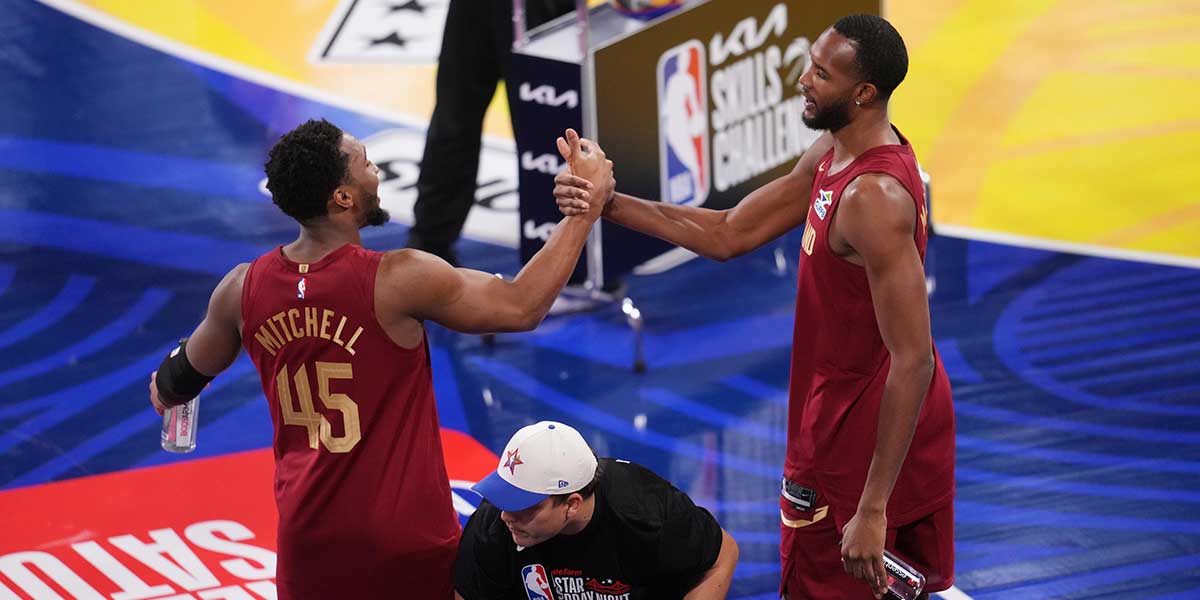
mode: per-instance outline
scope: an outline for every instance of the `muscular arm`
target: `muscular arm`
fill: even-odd
[[[612,164],[598,145],[580,138],[574,130],[568,129],[565,138],[558,138],[559,150],[567,157],[572,171],[585,181],[595,183],[596,196],[587,201],[585,214],[565,218],[557,224],[543,248],[535,254],[511,282],[486,273],[465,269],[453,269],[445,262],[418,251],[396,251],[385,256],[377,276],[377,304],[391,315],[403,315],[420,320],[429,319],[461,332],[478,333],[531,330],[540,323],[573,271],[583,246],[612,189]]]
[[[711,568],[705,572],[701,579],[693,589],[685,595],[684,600],[717,600],[724,599],[728,593],[739,555],[739,550],[735,540],[722,528],[722,543],[717,559]]]
[[[195,370],[204,375],[215,376],[230,366],[236,358],[241,348],[241,296],[244,277],[249,265],[243,262],[227,273],[212,293],[205,317],[189,337],[186,348],[186,357]],[[152,374],[150,387],[151,401],[160,415],[165,408],[159,400],[156,383],[157,371]]]
[[[851,524],[847,525],[843,554],[871,550],[867,555],[851,557],[867,559],[877,573],[882,571],[882,525],[886,526],[886,507],[912,439],[918,418],[934,369],[928,302],[922,263],[913,239],[917,220],[916,208],[910,195],[896,180],[886,175],[868,174],[859,178],[846,189],[837,214],[837,227],[840,234],[863,262],[869,282],[876,318],[891,361],[881,403],[874,453],[855,519],[859,525],[870,522],[879,535],[877,550],[857,546],[858,539],[853,540]]]
[[[241,349],[241,301],[243,282],[249,263],[243,263],[238,265],[224,277],[212,294],[205,317],[188,339],[187,356],[192,365],[200,372],[206,375],[213,376],[223,371],[231,365]]]
[[[531,330],[540,323],[573,271],[594,219],[583,217],[566,217],[556,227],[545,245],[510,282],[490,274],[463,268],[455,269],[439,258],[416,250],[400,250],[387,253],[381,264],[377,282],[377,300],[383,308],[423,320],[428,319],[460,332],[481,333]]]
[[[622,225],[680,246],[711,259],[722,261],[742,255],[758,248],[803,223],[807,213],[812,185],[818,162],[832,145],[832,137],[825,133],[805,152],[792,171],[752,192],[732,209],[716,210],[643,200],[626,194],[615,194],[604,212],[606,218]],[[556,196],[561,191],[567,194],[571,177],[560,176]]]

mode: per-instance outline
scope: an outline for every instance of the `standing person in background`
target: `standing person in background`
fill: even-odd
[[[571,272],[601,208],[612,166],[600,152],[577,151],[573,172],[597,182],[594,210],[561,220],[546,245],[510,283],[484,272],[454,268],[435,256],[415,250],[376,252],[361,247],[360,228],[387,223],[388,213],[379,207],[378,170],[359,141],[324,120],[308,121],[287,134],[272,148],[265,169],[274,204],[299,223],[299,238],[229,272],[213,291],[206,315],[194,332],[166,357],[150,381],[150,401],[158,412],[190,401],[245,348],[259,372],[274,426],[275,496],[279,515],[276,580],[280,600],[451,599],[451,572],[460,533],[444,462],[424,322],[429,319],[457,331],[476,333],[533,329],[543,319]],[[589,146],[571,132],[572,145]]]
[[[792,353],[788,438],[781,503],[783,593],[792,599],[821,600],[880,598],[888,587],[882,552],[888,548],[927,576],[927,592],[947,590],[953,582],[953,524],[955,425],[950,383],[933,343],[923,264],[928,240],[924,190],[911,144],[888,120],[888,99],[907,74],[908,58],[902,36],[885,20],[869,14],[841,18],[811,46],[811,64],[800,80],[806,100],[803,120],[810,128],[828,131],[806,152],[792,172],[754,191],[732,209],[721,211],[642,200],[618,193],[605,207],[605,218],[720,261],[742,255],[804,224]],[[583,190],[569,173],[559,174],[555,194],[565,215],[587,210]],[[572,154],[560,144],[564,158]]]
[[[435,107],[427,133],[417,186],[418,195],[414,208],[415,222],[409,233],[408,246],[439,256],[452,265],[459,265],[455,247],[475,197],[483,120],[498,83],[508,78],[513,37],[513,0],[450,0],[438,64]],[[575,0],[526,0],[526,23],[531,28],[574,10]],[[508,88],[509,105],[516,103],[516,92]]]

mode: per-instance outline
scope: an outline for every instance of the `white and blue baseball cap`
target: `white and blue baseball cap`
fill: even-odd
[[[596,472],[597,458],[578,431],[562,422],[543,421],[523,428],[513,435],[501,456],[496,470],[471,488],[502,511],[517,512],[533,506],[551,495],[566,494],[580,490],[591,482]]]

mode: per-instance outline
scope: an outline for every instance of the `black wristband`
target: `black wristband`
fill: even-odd
[[[161,403],[166,406],[173,407],[184,404],[196,397],[213,378],[197,371],[190,363],[186,355],[186,348],[187,338],[183,338],[177,347],[163,360],[158,369],[156,379],[156,385]]]

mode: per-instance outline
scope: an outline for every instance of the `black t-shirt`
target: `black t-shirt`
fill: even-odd
[[[496,507],[484,501],[470,519],[463,532],[454,571],[455,588],[465,600],[666,600],[682,598],[715,563],[722,543],[722,530],[708,510],[695,506],[688,496],[645,467],[623,461],[601,459],[604,471],[595,493],[595,506],[592,519],[582,532],[572,535],[561,535],[519,552]]]

